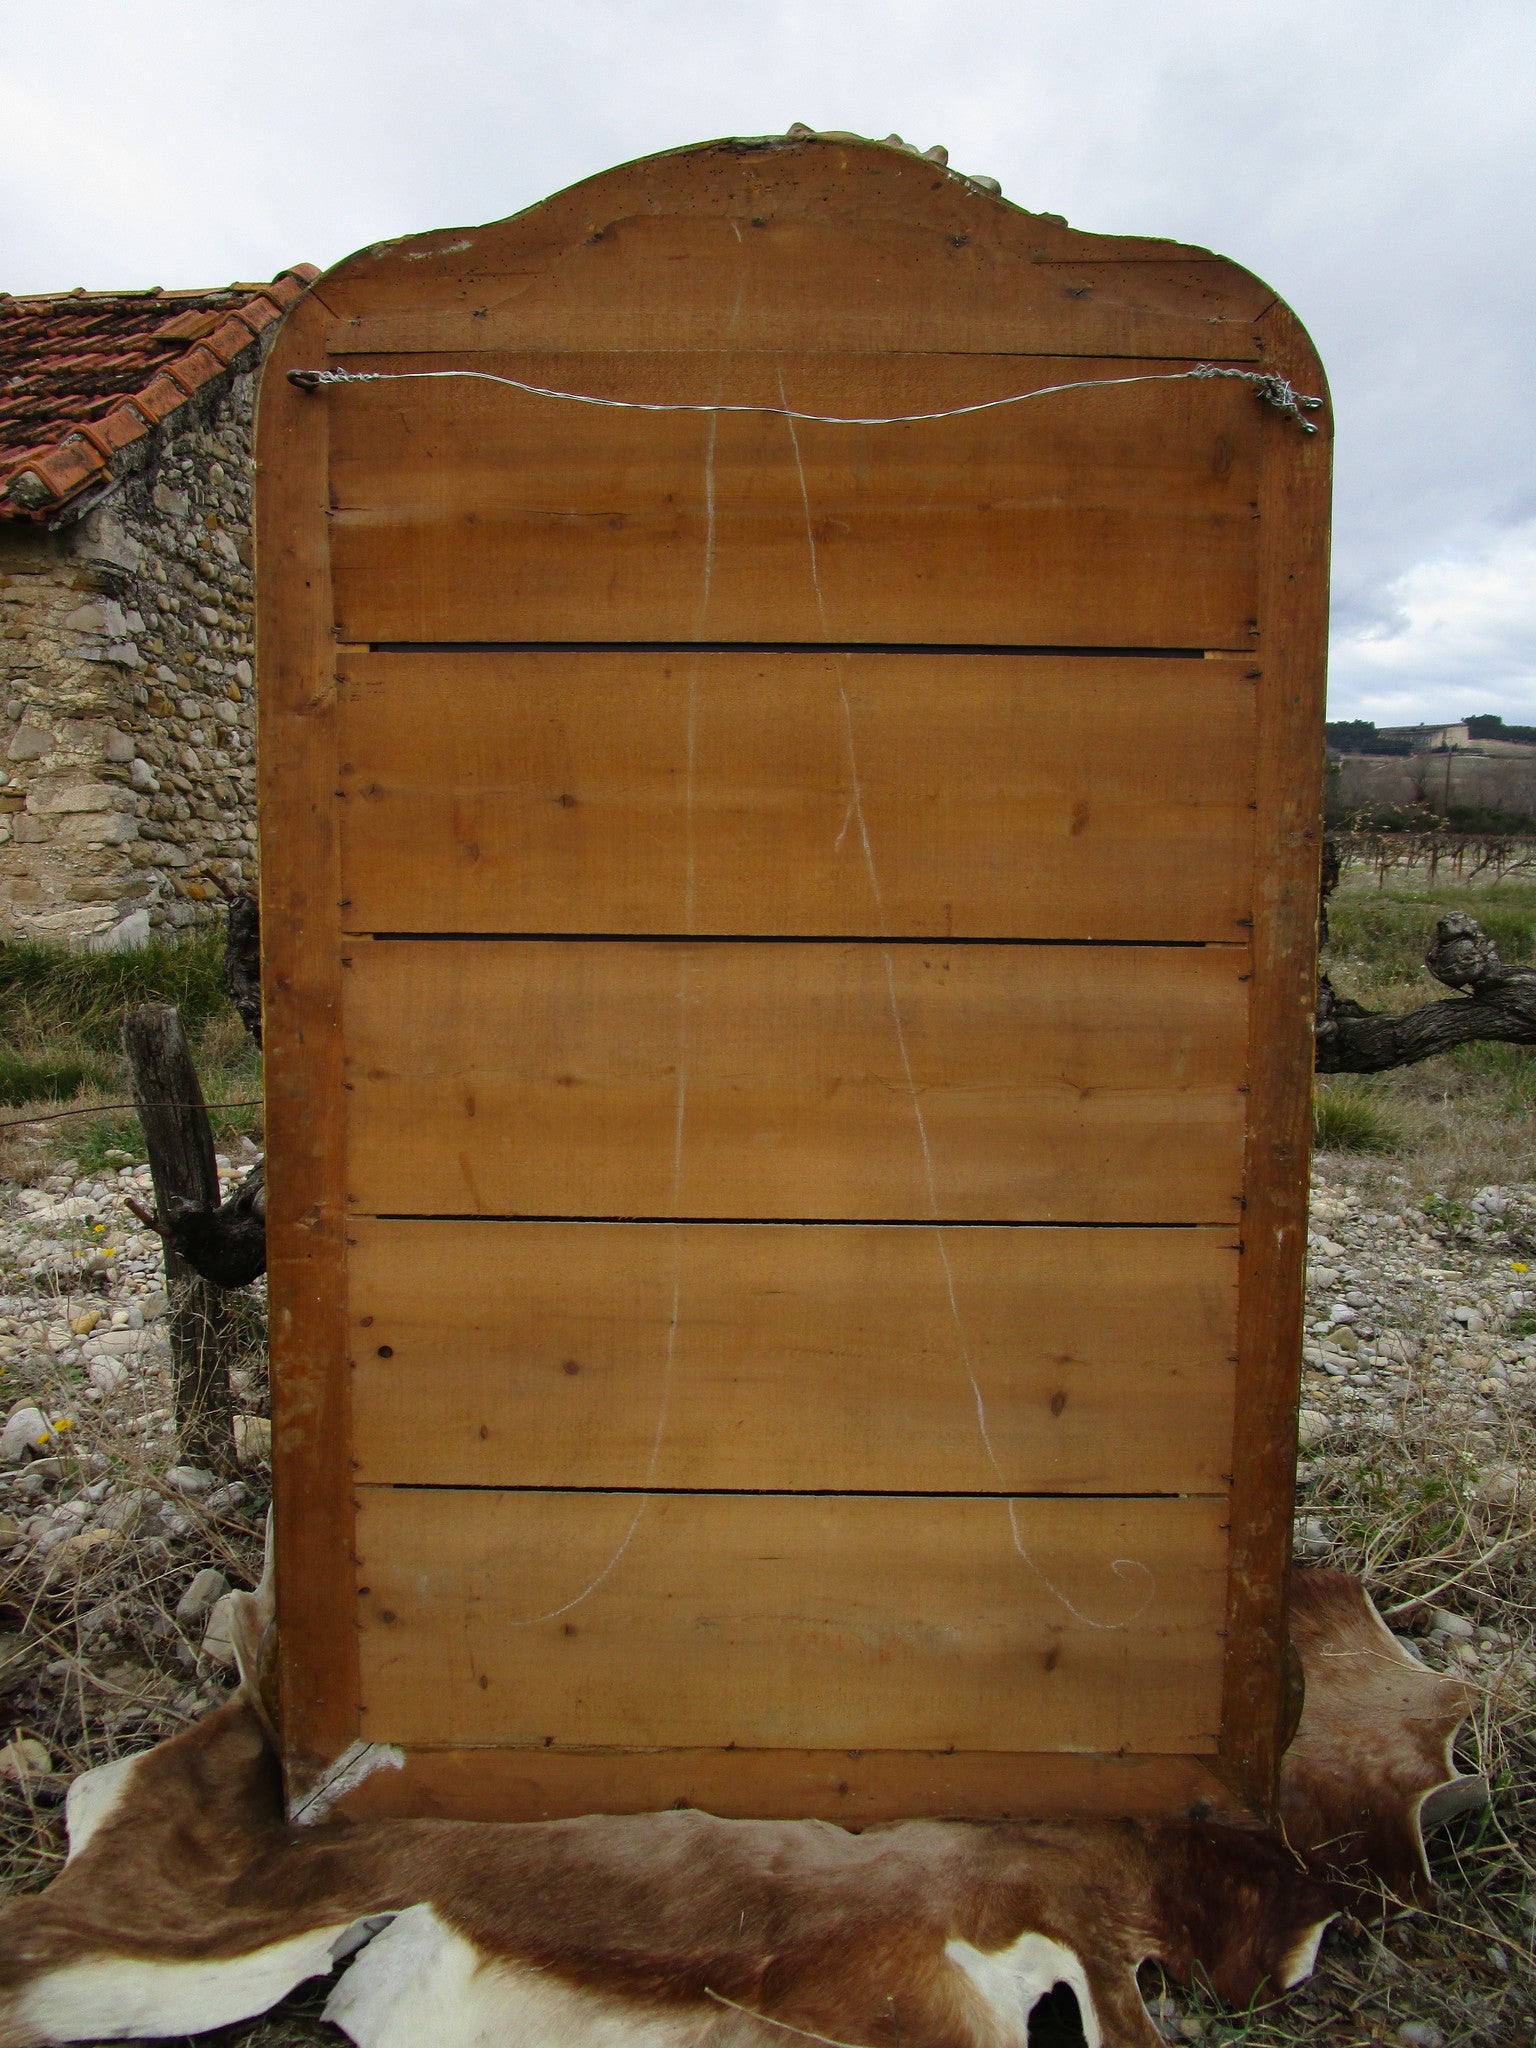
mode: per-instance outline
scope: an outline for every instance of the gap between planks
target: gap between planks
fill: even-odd
[[[931,1230],[1116,1230],[1159,1231],[1230,1230],[1234,1225],[1201,1221],[1086,1221],[1046,1219],[834,1217],[704,1217],[663,1215],[555,1214],[512,1212],[387,1212],[350,1210],[346,1222],[365,1220],[427,1222],[575,1224],[590,1223],[664,1227],[854,1229],[865,1228]]]
[[[727,1499],[829,1499],[1026,1501],[1030,1500],[1076,1502],[1099,1501],[1226,1500],[1228,1490],[1160,1491],[1076,1491],[1068,1489],[1022,1489],[1014,1490],[883,1488],[666,1486],[654,1485],[560,1485],[454,1479],[443,1481],[357,1480],[357,1489],[374,1491],[562,1495],[613,1497],[711,1497]]]
[[[825,640],[747,641],[674,640],[384,641],[343,643],[339,651],[394,655],[431,654],[539,653],[780,654],[815,653],[838,655],[985,656],[1053,658],[1183,660],[1229,659],[1255,662],[1254,650],[1148,646],[1138,647],[1036,644],[879,642],[842,642]]]
[[[770,933],[475,931],[380,930],[344,933],[347,944],[363,939],[379,943],[563,943],[637,945],[854,945],[918,947],[1012,947],[1144,950],[1248,950],[1251,938],[1191,940],[1140,938],[1041,938],[1008,936],[956,937],[938,933],[887,938],[879,934],[817,933]],[[1252,920],[1240,920],[1246,928]]]

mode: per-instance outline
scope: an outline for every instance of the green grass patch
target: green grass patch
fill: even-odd
[[[1527,1116],[1536,1111],[1536,1047],[1492,1042],[1479,1042],[1456,1047],[1449,1057],[1463,1072],[1488,1079],[1497,1087],[1501,1109],[1510,1116]]]
[[[214,1018],[194,1044],[194,1055],[205,1100],[209,1105],[216,1146],[225,1152],[242,1134],[259,1140],[262,1124],[263,1069],[261,1056],[231,1007],[226,1015]],[[238,1104],[255,1105],[248,1107],[219,1107]]]
[[[65,1033],[88,1049],[116,1056],[121,1050],[122,1019],[127,1010],[151,1002],[177,1005],[190,1038],[232,1008],[222,979],[223,936],[198,936],[121,953],[89,954],[34,941],[0,942],[0,1044],[32,1043]]]
[[[1507,895],[1463,888],[1438,888],[1431,894],[1412,894],[1390,889],[1379,891],[1339,891],[1329,900],[1330,960],[1360,962],[1380,975],[1410,980],[1419,972],[1433,939],[1438,920],[1453,910],[1464,910],[1476,918],[1508,964],[1529,962],[1536,951],[1536,904],[1522,900],[1525,892]]]
[[[1314,1083],[1313,1108],[1313,1149],[1383,1154],[1397,1150],[1402,1142],[1402,1128],[1378,1088],[1355,1076],[1323,1078]]]
[[[109,1153],[127,1153],[134,1161],[145,1157],[145,1146],[137,1115],[132,1112],[103,1112],[94,1116],[83,1115],[60,1127],[65,1134],[59,1142],[68,1144],[80,1175],[93,1176],[115,1172],[121,1163],[121,1158],[108,1158]]]
[[[164,1003],[178,1008],[190,1042],[219,1150],[230,1151],[240,1136],[261,1134],[262,1063],[223,987],[223,935],[213,933],[120,954],[93,955],[33,941],[0,943],[0,1105],[16,1109],[46,1102],[79,1103],[79,1114],[23,1127],[29,1145],[74,1158],[82,1174],[109,1171],[118,1163],[105,1155],[118,1150],[145,1156],[136,1114],[106,1106],[132,1094],[121,1034],[126,1013],[144,1004]]]
[[[10,1108],[43,1101],[68,1101],[83,1089],[109,1086],[112,1079],[111,1070],[102,1062],[77,1053],[26,1055],[0,1044],[0,1103]]]

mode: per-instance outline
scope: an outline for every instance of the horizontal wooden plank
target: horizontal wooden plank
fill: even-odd
[[[1259,352],[1254,323],[1274,294],[1228,262],[1165,255],[1150,260],[1038,262],[1025,253],[946,235],[935,221],[763,220],[630,214],[519,274],[484,279],[472,306],[368,314],[338,322],[328,338],[331,354],[469,350],[726,350],[1010,353],[1253,360]]]
[[[835,427],[753,413],[651,413],[580,406],[479,381],[432,380],[333,387],[316,396],[330,422],[332,569],[339,634],[345,642],[767,640],[1249,649],[1254,645],[1257,475],[1263,436],[1277,424],[1246,387],[1223,381],[1108,384],[980,413],[899,426]],[[464,364],[570,391],[652,402],[752,404],[860,416],[928,412],[1080,378],[1075,358],[606,355],[464,357]],[[451,358],[373,358],[373,368],[448,368]],[[1135,358],[1094,364],[1104,379],[1147,375]]]
[[[966,1500],[765,1495],[540,1493],[361,1487],[358,1524],[362,1735],[375,1741],[543,1748],[585,1746],[1127,1751],[1195,1755],[1214,1751],[1220,1696],[1226,1505],[1216,1500]]]
[[[1256,674],[1246,662],[941,655],[527,653],[345,656],[340,696],[344,925],[354,931],[844,935],[1230,940],[1244,936],[1251,909]]]
[[[553,941],[357,942],[343,956],[350,1209],[365,1214],[1230,1223],[1238,1213],[1243,1157],[1247,955],[1240,947],[1180,948]]]
[[[546,1224],[358,1220],[348,1250],[355,1471],[362,1482],[584,1487],[963,1492],[1216,1493],[1230,1470],[1238,1250],[1231,1233],[1215,1230],[1048,1230],[1008,1228]]]
[[[760,1750],[567,1751],[475,1748],[404,1750],[401,1768],[376,1771],[337,1803],[340,1812],[354,1818],[414,1817],[530,1821],[694,1807],[728,1818],[818,1818],[856,1828],[893,1820],[958,1815],[1004,1818],[1064,1815],[1185,1816],[1247,1822],[1252,1816],[1211,1767],[1194,1757],[1046,1753]]]

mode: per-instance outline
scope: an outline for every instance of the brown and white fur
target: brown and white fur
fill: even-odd
[[[256,1713],[238,1701],[153,1752],[88,1775],[74,1791],[70,1863],[46,1893],[12,1903],[0,1919],[0,2045],[195,2032],[263,2009],[392,1915],[340,1983],[329,2013],[365,2048],[505,2042],[533,2048],[741,2048],[807,2036],[865,2047],[902,2042],[937,2048],[1024,2048],[1029,2009],[1060,1980],[1078,1993],[1089,2043],[1155,2043],[1134,1979],[1139,1962],[1154,1954],[1182,1978],[1200,1964],[1219,1993],[1241,2002],[1305,1975],[1332,1905],[1283,1848],[1262,1833],[1195,1821],[907,1822],[854,1834],[825,1822],[726,1821],[693,1811],[522,1824],[387,1820],[293,1827],[284,1819],[277,1765]]]
[[[1239,2005],[1277,1994],[1307,1974],[1336,1900],[1339,1816],[1379,1814],[1358,1841],[1423,1866],[1417,1814],[1463,1700],[1393,1643],[1354,1581],[1319,1573],[1298,1582],[1295,1627],[1314,1692],[1297,1739],[1298,1765],[1283,1803],[1289,1837],[1206,1820],[910,1821],[853,1833],[825,1822],[725,1820],[692,1811],[521,1824],[334,1817],[299,1827],[286,1818],[278,1767],[259,1704],[243,1697],[158,1749],[84,1775],[70,1791],[70,1861],[48,1890],[0,1909],[0,2046],[194,2033],[262,2011],[298,1983],[353,1957],[326,2011],[363,2048],[781,2048],[805,2039],[862,2048],[1025,2048],[1031,2007],[1058,1982],[1075,1991],[1092,2048],[1152,2048],[1158,2041],[1135,1984],[1145,1957]]]

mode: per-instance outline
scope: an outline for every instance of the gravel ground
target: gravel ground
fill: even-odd
[[[0,1191],[0,1387],[6,1421],[0,1432],[0,1707],[8,1733],[0,1754],[0,1848],[9,1885],[29,1888],[53,1875],[62,1857],[61,1796],[75,1772],[165,1737],[221,1700],[234,1679],[219,1597],[258,1573],[268,1498],[264,1319],[257,1289],[238,1302],[233,1376],[247,1461],[238,1476],[208,1473],[178,1462],[166,1300],[159,1241],[127,1209],[128,1197],[149,1198],[148,1169],[125,1158],[115,1171],[80,1180],[66,1167],[33,1186]],[[226,1186],[249,1162],[223,1161]]]
[[[1533,1483],[1528,1457],[1536,1405],[1536,1185],[1485,1188],[1459,1199],[1425,1193],[1384,1161],[1325,1154],[1316,1164],[1310,1245],[1297,1548],[1300,1557],[1361,1571],[1392,1626],[1428,1664],[1461,1672],[1477,1686],[1481,1704],[1462,1744],[1463,1767],[1487,1776],[1492,1805],[1455,1823],[1432,1844],[1444,1910],[1399,1921],[1384,1938],[1345,1924],[1329,1935],[1317,1976],[1270,2013],[1235,2018],[1148,1975],[1147,1994],[1167,2039],[1260,2044],[1403,2042],[1404,2048],[1509,2047],[1535,2040],[1536,1794]],[[225,1697],[234,1677],[218,1599],[258,1575],[269,1488],[262,1290],[240,1297],[241,1344],[233,1370],[243,1457],[239,1477],[208,1474],[177,1462],[161,1247],[127,1209],[128,1196],[149,1197],[148,1170],[124,1153],[101,1175],[79,1178],[68,1161],[34,1187],[0,1186],[0,1730],[0,1879],[9,1890],[45,1884],[63,1860],[62,1798],[73,1773],[164,1738]],[[198,2038],[235,2048],[285,2048],[341,2038],[317,2018],[323,1994],[311,1988],[265,2019]],[[245,1171],[245,1157],[220,1161],[226,1183]]]
[[[1402,1916],[1382,1934],[1342,1921],[1326,1936],[1317,1974],[1277,2008],[1239,2020],[1176,1992],[1154,2011],[1166,2038],[1262,2046],[1307,2042],[1350,2048],[1391,2041],[1407,2048],[1527,2048],[1536,2038],[1536,1639],[1536,1491],[1529,1459],[1536,1411],[1536,1183],[1436,1193],[1386,1159],[1327,1153],[1314,1159],[1295,1545],[1298,1558],[1357,1571],[1404,1645],[1431,1667],[1456,1671],[1473,1684],[1478,1706],[1457,1746],[1459,1768],[1486,1779],[1490,1803],[1433,1834],[1428,1847],[1439,1892],[1437,1912]]]
[[[1384,1591],[1381,1571],[1369,1569],[1393,1534],[1388,1515],[1377,1530],[1360,1527],[1353,1480],[1374,1451],[1431,1437],[1438,1453],[1434,1472],[1424,1473],[1450,1515],[1461,1514],[1474,1557],[1528,1543],[1536,1488],[1527,1462],[1536,1390],[1536,1187],[1484,1187],[1465,1203],[1435,1197],[1418,1207],[1400,1177],[1381,1169],[1313,1173],[1295,1551],[1302,1560],[1366,1567],[1377,1597]],[[1524,1685],[1535,1676],[1524,1635],[1431,1606],[1419,1558],[1415,1600],[1398,1606],[1425,1660],[1493,1682],[1505,1672]],[[1445,1596],[1480,1576],[1461,1558],[1447,1561]]]

